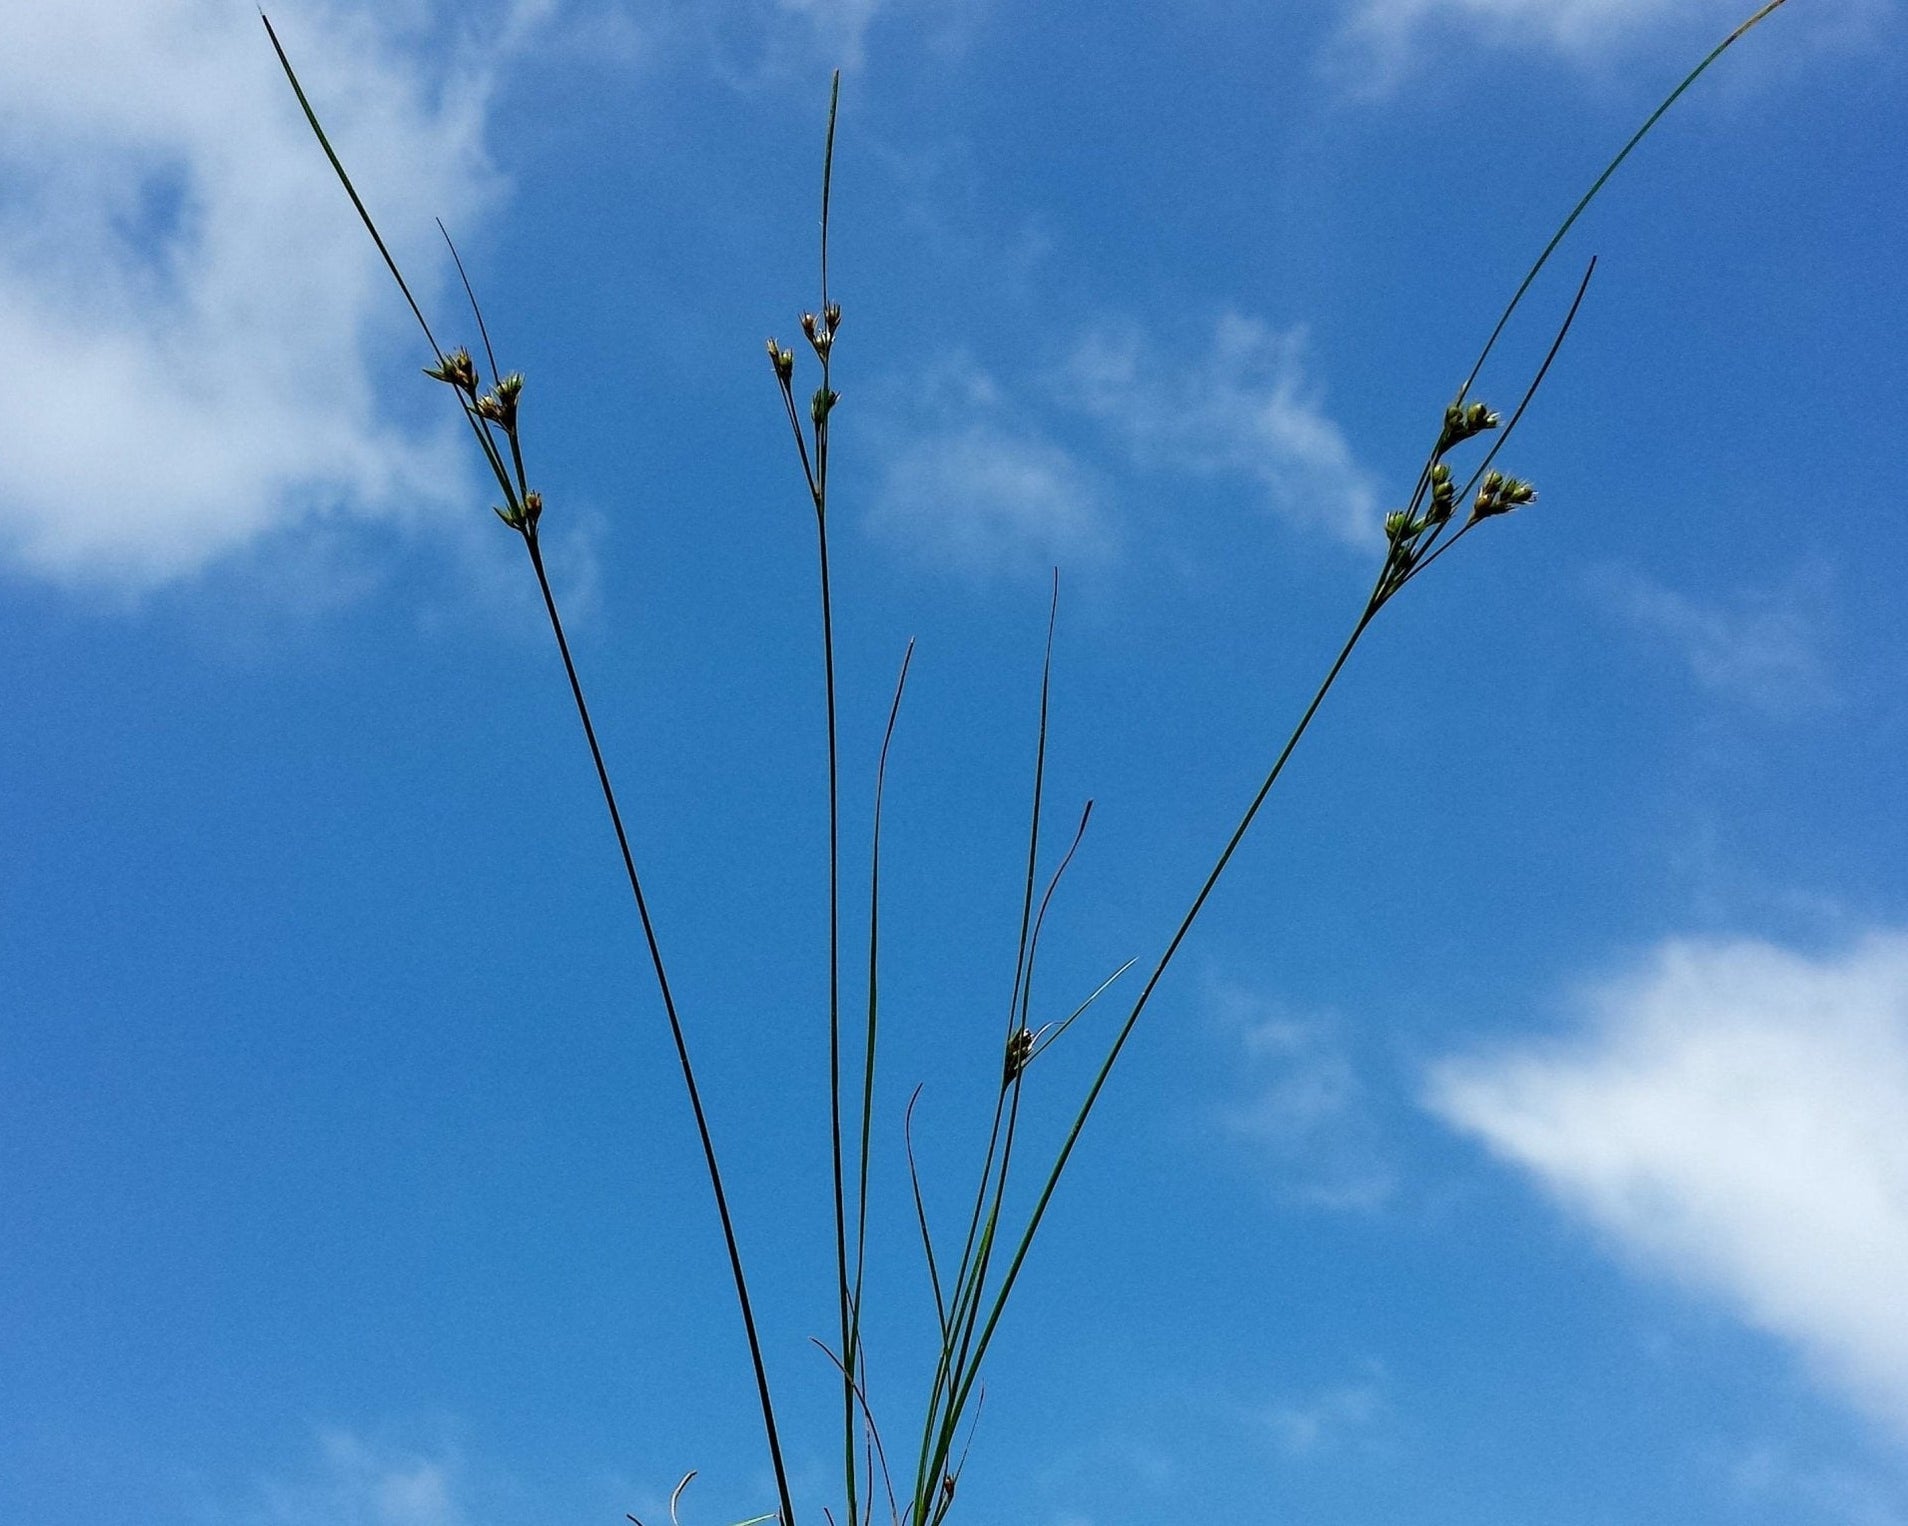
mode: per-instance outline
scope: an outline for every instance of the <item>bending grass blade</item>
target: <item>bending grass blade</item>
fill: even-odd
[[[848,1350],[854,1351],[859,1369],[862,1301],[866,1258],[868,1196],[879,1017],[880,882],[881,846],[887,767],[915,645],[911,638],[904,652],[878,759],[871,831],[866,1031],[864,1038],[864,1069],[859,1134],[853,1286]],[[885,1454],[881,1459],[883,1475],[888,1474]],[[844,1377],[855,1380],[843,1362]],[[865,1389],[865,1378],[857,1382],[857,1390]],[[917,1182],[916,1201],[920,1207]]]
[[[973,1333],[972,1311],[978,1308],[980,1291],[971,1274],[991,1245],[991,1231],[983,1236],[983,1220],[1009,1102],[1008,1088],[1003,1086],[996,1094],[987,1147],[975,1188],[975,1199],[951,1291],[951,1305],[943,1312],[943,1338],[929,1394],[913,1504],[916,1526],[923,1526],[920,1514],[931,1479],[939,1476],[928,1468],[944,1397],[951,1400],[957,1386],[956,1336],[960,1331],[959,1347],[965,1349]],[[1043,660],[1026,865],[1016,963],[1001,1051],[1005,1056],[1016,1029],[1032,927],[1037,875],[1051,691],[1051,671],[1060,576],[1056,567],[1052,575],[1049,616]]]
[[[1433,554],[1393,579],[1398,544],[1395,539],[1365,607],[1212,866],[1113,1041],[1059,1151],[994,1298],[966,1372],[965,1384],[971,1386],[994,1336],[1028,1254],[1086,1122],[1134,1028],[1291,757],[1379,610],[1429,561],[1451,548],[1470,527],[1469,523]],[[1618,169],[1679,98],[1735,43],[1787,1],[1771,0],[1717,45],[1664,99],[1601,172],[1563,220],[1520,283],[1486,341],[1457,396],[1462,403],[1524,297],[1561,242]],[[1544,378],[1583,297],[1588,271],[1566,318],[1517,410],[1519,418]],[[948,1449],[945,1437],[931,1459],[924,1459],[922,1477],[943,1476]],[[1412,499],[1413,507],[1422,501],[1438,451],[1433,450]],[[967,1386],[949,1395],[950,1412],[957,1416],[969,1398]],[[922,1516],[918,1498],[916,1526],[932,1526]]]
[[[737,1302],[742,1318],[779,1499],[781,1526],[795,1526],[795,1517],[768,1378],[747,1281],[717,1155],[686,1038],[652,918],[614,790],[541,553],[538,526],[541,502],[525,485],[514,421],[504,431],[513,451],[516,481],[506,469],[485,417],[477,411],[475,383],[458,387],[463,409],[510,508],[505,520],[522,537],[564,668],[643,931],[651,968],[662,1002],[694,1120],[723,1235]],[[268,17],[260,16],[279,62],[313,132],[430,345],[442,374],[449,363],[401,272],[325,132]]]

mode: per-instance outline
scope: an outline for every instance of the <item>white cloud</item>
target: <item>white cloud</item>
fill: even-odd
[[[866,523],[871,532],[924,561],[971,575],[1043,572],[1054,564],[1073,569],[1103,563],[1113,555],[1117,541],[1094,476],[1068,451],[1045,436],[1013,405],[993,378],[963,357],[955,357],[913,389],[917,425],[892,431],[882,454],[882,478]]]
[[[1303,527],[1361,547],[1381,543],[1377,490],[1306,379],[1304,330],[1276,331],[1257,320],[1228,313],[1216,322],[1209,345],[1195,354],[1174,353],[1134,326],[1094,330],[1074,346],[1064,362],[1015,395],[965,354],[946,357],[907,386],[904,403],[887,411],[911,422],[885,431],[885,472],[869,528],[939,565],[978,575],[1098,564],[1112,561],[1125,540],[1103,474],[1041,426],[1040,415],[1089,426],[1122,458],[1143,470],[1243,481],[1259,489],[1266,507]]]
[[[348,1432],[332,1432],[321,1437],[319,1464],[296,1480],[274,1480],[261,1487],[262,1508],[255,1516],[261,1526],[465,1526],[468,1517],[460,1500],[461,1467],[454,1454],[428,1455],[372,1443]]]
[[[1722,1298],[1747,1321],[1794,1344],[1817,1374],[1873,1414],[1908,1432],[1908,1089],[1908,932],[1875,932],[1839,955],[1813,958],[1760,942],[1668,942],[1638,972],[1588,993],[1588,1029],[1572,1040],[1446,1063],[1435,1072],[1429,1097],[1434,1110],[1519,1167],[1641,1265]]]
[[[1818,652],[1817,622],[1804,607],[1818,599],[1801,585],[1774,591],[1742,591],[1722,601],[1705,601],[1674,591],[1640,575],[1611,571],[1598,580],[1598,587],[1614,611],[1654,645],[1685,667],[1695,681],[1713,694],[1773,713],[1817,707],[1831,696],[1828,674]]]
[[[1220,1121],[1229,1133],[1251,1147],[1269,1167],[1280,1191],[1299,1201],[1331,1209],[1368,1210],[1382,1205],[1395,1190],[1395,1174],[1384,1148],[1367,1084],[1339,1043],[1329,1020],[1297,1018],[1244,992],[1226,989],[1217,996],[1223,1023],[1237,1034],[1244,1098],[1223,1108]]]
[[[12,378],[0,455],[0,510],[9,557],[26,570],[63,581],[147,586],[184,575],[273,531],[341,513],[401,518],[426,513],[459,495],[462,458],[447,428],[421,438],[382,417],[373,381],[395,353],[416,359],[399,300],[304,124],[251,8],[202,0],[62,0],[58,5],[10,7],[0,67],[0,349]],[[486,198],[484,75],[474,68],[425,66],[405,39],[426,17],[417,2],[357,7],[294,0],[273,18],[361,188],[412,271],[431,289],[433,213],[464,229]],[[515,17],[494,17],[506,36]]]
[[[654,25],[661,11],[672,29],[703,37],[713,49],[718,74],[743,91],[783,84],[796,75],[812,81],[817,72],[838,68],[851,75],[865,67],[874,33],[886,31],[915,45],[924,43],[942,53],[960,52],[987,0],[643,0],[638,8],[642,27]]]
[[[867,34],[877,15],[884,7],[885,0],[775,0],[775,11],[783,16],[796,19],[812,30],[816,45],[834,57],[844,69],[858,69],[864,61]]]
[[[1296,1459],[1339,1450],[1354,1441],[1369,1445],[1373,1428],[1384,1418],[1387,1408],[1383,1391],[1385,1373],[1378,1363],[1366,1363],[1360,1378],[1331,1385],[1316,1392],[1276,1403],[1265,1411],[1262,1418],[1285,1456]]]
[[[1562,56],[1579,66],[1596,68],[1616,51],[1672,36],[1689,40],[1689,65],[1756,8],[1755,0],[1354,0],[1330,64],[1366,94],[1386,90],[1421,63],[1426,44],[1440,37],[1513,49],[1540,49]],[[1898,11],[1897,0],[1820,0],[1808,6],[1792,6],[1771,24],[1783,29],[1793,47],[1799,35],[1810,48],[1869,48]]]
[[[1793,1523],[1818,1522],[1825,1526],[1908,1526],[1901,1487],[1885,1476],[1822,1460],[1805,1448],[1794,1448],[1787,1443],[1750,1448],[1727,1469],[1728,1484],[1744,1505],[1767,1517]]]
[[[1138,466],[1241,479],[1259,486],[1270,509],[1306,528],[1320,529],[1354,545],[1375,545],[1381,538],[1375,485],[1355,460],[1342,431],[1324,410],[1305,368],[1306,334],[1302,328],[1280,331],[1250,317],[1228,312],[1217,321],[1206,353],[1190,360],[1162,354],[1157,343],[1132,327],[1092,334],[1077,346],[1058,379],[1061,393],[1071,404],[1103,423]]]
[[[1669,18],[1687,17],[1694,11],[1713,12],[1719,23],[1743,6],[1736,0],[1590,0],[1363,0],[1354,13],[1354,30],[1388,51],[1401,47],[1426,26],[1466,27],[1499,42],[1537,41],[1568,53],[1583,54]]]

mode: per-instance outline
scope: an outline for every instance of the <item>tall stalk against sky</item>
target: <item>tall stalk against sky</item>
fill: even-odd
[[[1035,1202],[975,1339],[973,1332],[1004,1189],[1007,1161],[1003,1158],[992,1212],[964,1254],[954,1284],[952,1317],[943,1314],[941,1351],[927,1405],[927,1418],[908,1526],[935,1526],[951,1509],[959,1469],[949,1467],[961,1419],[976,1396],[982,1364],[1049,1206],[1088,1119],[1140,1018],[1361,639],[1387,603],[1481,524],[1535,500],[1531,483],[1496,471],[1494,463],[1545,379],[1581,306],[1597,262],[1591,259],[1563,320],[1507,422],[1460,489],[1446,456],[1474,436],[1499,429],[1500,417],[1470,393],[1513,317],[1570,230],[1620,167],[1678,99],[1734,44],[1787,1],[1770,0],[1723,39],[1677,84],[1622,146],[1565,216],[1512,293],[1448,408],[1406,508],[1386,516],[1386,553],[1374,584],[1347,638],[1208,871],[1103,1058]],[[1025,1069],[1044,1042],[1024,1024],[1009,1037],[1002,1090],[1009,1119],[1016,1116]],[[1000,1126],[1001,1104],[998,1100],[982,1180],[983,1196]],[[1471,512],[1453,531],[1456,506],[1467,500]],[[921,1231],[932,1263],[932,1244],[924,1213]],[[1003,1155],[1011,1154],[1011,1127]]]
[[[806,409],[814,443],[811,452],[793,390],[793,356],[771,338],[768,348],[800,460],[816,526],[827,750],[828,856],[828,1051],[832,1181],[843,1416],[845,1495],[848,1526],[859,1522],[856,1445],[859,1336],[860,1237],[865,1231],[865,1202],[873,1081],[875,1016],[871,983],[869,1030],[864,1061],[863,1109],[858,1130],[858,1187],[856,1271],[851,1278],[842,1097],[839,747],[834,626],[828,534],[829,420],[838,395],[831,388],[832,351],[841,316],[840,306],[830,300],[828,246],[834,146],[840,87],[839,70],[832,76],[821,182],[819,233],[819,311],[802,313],[801,328],[820,365],[820,383]]]
[[[405,299],[436,359],[425,374],[451,387],[505,502],[493,512],[524,544],[563,665],[645,939],[650,968],[662,1002],[720,1224],[751,1362],[783,1523],[794,1526],[795,1517],[777,1421],[752,1300],[720,1166],[691,1055],[654,924],[617,799],[547,573],[540,545],[541,494],[529,487],[517,422],[523,376],[499,370],[474,293],[470,297],[494,383],[487,391],[468,349],[443,350],[322,126],[267,15],[260,13],[272,47],[316,138]]]
[[[964,1420],[971,1431],[985,1358],[1062,1176],[1125,1045],[1361,639],[1389,601],[1481,524],[1535,500],[1534,487],[1493,465],[1549,371],[1585,297],[1593,261],[1508,421],[1471,395],[1486,363],[1526,295],[1576,221],[1672,104],[1735,42],[1786,1],[1769,0],[1682,79],[1576,202],[1517,287],[1444,415],[1406,506],[1386,516],[1384,559],[1349,634],[1209,868],[1109,1045],[1020,1229],[1004,1233],[1010,1174],[1030,1067],[1119,976],[1116,971],[1057,1025],[1032,1027],[1035,967],[1047,911],[1085,833],[1091,802],[1038,901],[1057,575],[1044,661],[1018,946],[991,1124],[960,1254],[952,1263],[941,1263],[917,1177],[914,1204],[934,1294],[937,1353],[910,1495],[901,1509],[866,1390],[861,1336],[879,1017],[880,827],[888,759],[913,651],[903,658],[877,768],[870,862],[867,1012],[858,1107],[845,1122],[838,706],[828,529],[832,354],[842,312],[829,291],[828,240],[839,74],[831,87],[821,187],[819,312],[803,313],[800,326],[820,366],[820,383],[803,409],[796,399],[794,353],[770,339],[769,353],[815,516],[824,679],[829,833],[828,1050],[832,1184],[839,1346],[829,1353],[841,1376],[845,1526],[859,1526],[873,1514],[875,1462],[879,1460],[892,1514],[910,1526],[939,1526],[953,1506],[962,1465],[953,1455]],[[314,133],[424,334],[435,362],[426,373],[451,388],[505,502],[495,513],[522,540],[550,624],[627,878],[694,1119],[745,1332],[784,1526],[794,1526],[795,1512],[749,1286],[691,1053],[632,848],[543,560],[538,532],[544,502],[529,484],[517,422],[523,377],[500,371],[474,293],[470,301],[492,380],[488,388],[468,349],[443,350],[334,151],[267,19],[273,47]],[[1452,453],[1486,433],[1495,437],[1459,486]],[[997,1252],[1011,1244],[1004,1268],[996,1272]]]

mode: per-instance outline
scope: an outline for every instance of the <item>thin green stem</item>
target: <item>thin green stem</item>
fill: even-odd
[[[421,309],[323,129],[315,112],[302,87],[268,16],[261,10],[260,15],[277,58],[292,87],[309,125],[426,338],[441,363],[444,356]]]
[[[845,1187],[845,1154],[843,1138],[840,979],[839,782],[837,704],[830,569],[826,517],[826,437],[823,425],[818,449],[820,493],[816,516],[825,685],[829,826],[829,1001],[828,1024],[831,1136],[839,1317],[842,1334],[848,1525],[857,1523],[854,1378],[857,1363],[853,1343],[855,1321],[852,1315]]]
[[[1672,106],[1725,52],[1788,1],[1770,0],[1725,37],[1676,85],[1610,161],[1561,222],[1519,284],[1490,333],[1457,396],[1461,402],[1476,379],[1519,305],[1564,238],[1628,157],[1638,147]]]
[[[948,1336],[948,1315],[923,1196],[921,1192],[918,1169],[912,1141],[912,1117],[923,1088],[917,1084],[904,1113],[904,1144],[918,1226],[941,1333],[941,1339],[944,1346]]]
[[[1294,752],[1381,604],[1377,588],[1373,595],[1202,884],[1117,1035],[1090,1088],[1042,1188],[1027,1225],[1016,1246],[959,1387],[949,1404],[956,1415],[966,1407],[976,1378],[1032,1244],[1085,1124],[1134,1028]],[[944,1466],[949,1444],[944,1438],[927,1473],[937,1477]]]
[[[1029,937],[1019,991],[1019,1007],[1003,1070],[1002,1094],[1011,1093],[999,1163],[986,1222],[987,1226],[972,1272],[959,1349],[949,1367],[948,1388],[950,1393],[957,1389],[965,1375],[981,1299],[984,1293],[1013,1158],[1025,1076],[1033,1052],[1029,1024],[1037,956],[1046,916],[1060,884],[1079,849],[1091,818],[1094,803],[1087,801],[1072,840],[1051,877]],[[960,1412],[951,1405],[941,1419],[942,1433],[949,1443],[959,1424]],[[1019,1047],[1023,1035],[1028,1035],[1028,1048],[1023,1054]]]
[[[1512,436],[1546,378],[1575,320],[1597,266],[1597,258],[1591,258],[1571,304],[1543,359],[1526,388],[1510,418],[1494,439],[1490,448],[1456,496],[1456,502],[1466,503],[1486,472]],[[1391,591],[1395,593],[1446,554],[1480,521],[1474,516],[1464,521],[1448,540],[1436,545],[1435,535],[1421,547],[1414,547],[1414,561],[1395,581]]]
[[[537,533],[531,526],[523,536],[599,782],[638,915],[692,1111],[720,1223],[751,1358],[784,1525],[793,1526],[795,1519],[768,1379],[748,1285],[717,1156],[685,1034],[678,1012],[656,933],[616,797],[543,560]]]
[[[847,1526],[858,1526],[859,1514],[855,1433],[858,1311],[850,1311],[857,1292],[850,1279],[842,1107],[840,918],[840,844],[838,716],[830,562],[827,524],[832,335],[818,349],[821,366],[821,387],[813,412],[815,447],[811,484],[816,520],[826,705],[829,837],[829,1005],[828,1010],[831,1161],[836,1248],[838,1305],[842,1347],[844,1466]],[[832,163],[840,81],[839,70],[832,79],[822,178],[819,261],[823,333],[827,332],[828,238],[832,184]]]
[[[879,1018],[879,955],[881,843],[887,766],[914,649],[912,638],[905,650],[878,759],[871,832],[867,993],[867,1020],[864,1041],[863,1089],[860,1121],[854,1247],[855,1262],[849,1349],[859,1352],[866,1251],[871,1144]]]
[[[955,1333],[964,1329],[970,1336],[982,1289],[973,1272],[985,1258],[978,1249],[1008,1102],[1006,1085],[997,1089],[988,1141],[960,1257],[956,1265],[950,1303],[943,1317],[943,1340],[929,1394],[916,1482],[917,1505],[934,1480],[928,1469],[943,1395],[951,1400],[958,1378]],[[1053,570],[1048,626],[1044,651],[1022,909],[1014,975],[1001,1051],[1003,1058],[1016,1030],[1034,918],[1051,688],[1053,644],[1057,621],[1059,573]]]
[[[444,241],[472,309],[492,375],[493,381],[501,379],[502,374],[475,291],[453,240],[441,217],[434,220]]]
[[[627,876],[695,1122],[712,1193],[716,1205],[753,1370],[780,1506],[780,1526],[795,1526],[795,1518],[770,1387],[745,1272],[717,1156],[686,1039],[651,916],[615,794],[543,560],[535,520],[521,515],[525,496],[522,456],[513,429],[509,432],[518,483],[512,483],[484,419],[476,413],[474,395],[459,389],[460,405],[512,511],[520,516],[515,526],[522,536],[560,655]],[[267,15],[260,15],[274,51],[310,127],[442,368],[446,359],[422,311],[325,132]],[[493,371],[496,366],[474,293],[469,292]]]

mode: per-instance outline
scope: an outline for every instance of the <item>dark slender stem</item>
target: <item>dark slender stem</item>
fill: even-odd
[[[918,1084],[904,1113],[904,1143],[919,1231],[944,1347],[949,1333],[948,1315],[923,1196],[921,1190],[911,1131],[913,1112],[923,1089]]]
[[[1787,0],[1770,0],[1744,21],[1709,52],[1662,101],[1609,162],[1563,220],[1526,273],[1492,329],[1458,395],[1461,402],[1477,378],[1525,295],[1568,233],[1628,157],[1652,131],[1660,119],[1731,46],[1785,4]]]
[[[964,1350],[972,1333],[982,1289],[974,1273],[986,1259],[977,1250],[1009,1099],[1004,1084],[996,1093],[989,1136],[962,1251],[954,1271],[950,1305],[943,1320],[944,1338],[930,1389],[916,1483],[917,1503],[935,1480],[928,1470],[943,1394],[951,1401],[961,1375],[953,1337],[957,1328],[966,1331],[960,1347]],[[1028,969],[1029,946],[1033,925],[1044,788],[1045,761],[1059,578],[1057,567],[1052,574],[1049,616],[1043,661],[1022,909],[1013,982],[1001,1050],[1003,1060],[1016,1031]]]
[[[848,1526],[859,1526],[855,1435],[858,1308],[850,1312],[856,1293],[850,1281],[842,1108],[842,1068],[840,1022],[840,844],[838,724],[830,564],[827,527],[832,332],[827,329],[828,295],[828,242],[832,185],[832,164],[840,85],[839,71],[832,78],[820,203],[819,278],[822,304],[818,320],[831,341],[819,347],[821,387],[814,413],[815,449],[810,484],[816,517],[826,702],[829,832],[829,1069],[833,1191],[842,1360],[846,1509]],[[794,414],[792,390],[783,384],[799,446],[803,445],[799,420]],[[804,471],[810,463],[803,449]]]
[[[1025,1076],[1032,1052],[1011,1062],[1003,1082],[1002,1095],[1011,1094],[991,1205],[986,1216],[989,1229],[975,1262],[960,1349],[949,1368],[948,1385],[950,1394],[958,1388],[964,1377],[1004,1202],[1014,1151]],[[1038,949],[1047,911],[1084,838],[1094,805],[1087,801],[1074,836],[1043,895],[1026,949],[1013,1042],[1028,1030]],[[942,1430],[949,1443],[959,1424],[960,1412],[951,1405],[942,1420]]]
[[[829,994],[828,1027],[832,1163],[839,1315],[842,1339],[849,1526],[857,1522],[855,1435],[855,1376],[857,1355],[852,1346],[857,1320],[851,1312],[842,1105],[842,1072],[840,1018],[840,931],[838,730],[830,568],[826,518],[826,436],[824,424],[818,446],[818,505],[816,515],[826,703],[829,835]]]
[[[650,913],[614,791],[546,571],[534,527],[523,536],[586,739],[637,910],[691,1107],[721,1227],[751,1358],[784,1525],[793,1526],[795,1518],[764,1360],[747,1281],[717,1156],[685,1036]]]
[[[307,121],[383,260],[440,363],[445,358],[420,307],[320,123],[268,16],[261,10],[260,15],[277,58],[293,89]]]
[[[491,371],[493,382],[501,380],[502,375],[477,297],[458,250],[442,219],[435,220],[452,259],[479,328],[479,333]]]
[[[1541,363],[1527,386],[1511,416],[1494,439],[1490,448],[1456,496],[1456,501],[1461,504],[1467,501],[1518,426],[1556,359],[1577,315],[1597,266],[1597,258],[1591,258],[1571,304]],[[1395,582],[1387,595],[1397,592],[1451,550],[1480,520],[1471,516],[1443,544],[1435,544],[1436,536],[1416,550],[1414,562]]]
[[[961,1386],[950,1402],[955,1413],[964,1409],[980,1367],[1037,1232],[1087,1120],[1139,1018],[1207,902],[1303,736],[1377,612],[1380,602],[1375,592],[1217,858],[1138,997],[1093,1082],[1044,1185],[991,1306]],[[928,1476],[937,1476],[946,1459],[947,1445],[940,1447]]]
[[[859,1142],[854,1243],[854,1266],[849,1349],[859,1353],[866,1250],[872,1123],[877,1062],[879,1019],[881,838],[887,767],[915,644],[910,640],[904,653],[877,764],[870,847],[869,948],[867,975],[867,1004]],[[865,1373],[857,1381],[865,1390]],[[885,1455],[882,1460],[884,1476],[887,1470]]]
[[[878,1457],[891,1512],[898,1517],[898,1502],[894,1493],[893,1482],[879,1428],[866,1395],[865,1386],[857,1379],[854,1391],[869,1437],[869,1494],[872,1509],[872,1466],[874,1459]],[[824,1344],[810,1339],[838,1369],[845,1371],[842,1363]]]

